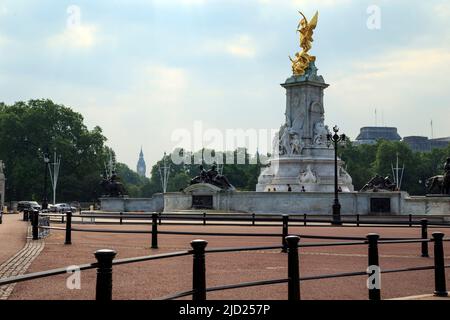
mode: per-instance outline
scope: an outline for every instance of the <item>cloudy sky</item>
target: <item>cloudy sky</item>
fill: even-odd
[[[398,127],[400,135],[430,135],[430,120],[434,122],[434,137],[449,136],[450,102],[450,2],[445,0],[142,0],[67,1],[54,0],[0,0],[0,100],[8,103],[35,98],[47,98],[66,105],[83,114],[89,128],[100,125],[120,160],[135,169],[139,149],[142,144],[149,168],[166,151],[170,152],[177,142],[172,139],[173,133],[182,129],[193,131],[195,122],[200,120],[204,129],[270,129],[279,127],[284,119],[285,91],[278,85],[291,75],[289,57],[299,50],[296,29],[300,10],[310,17],[319,9],[320,17],[312,53],[316,55],[319,71],[330,85],[325,94],[326,123],[330,125],[339,124],[342,130],[354,138],[361,127],[375,124],[375,109],[378,110],[377,124]],[[380,9],[380,29],[368,28],[367,22],[372,18],[374,5]]]

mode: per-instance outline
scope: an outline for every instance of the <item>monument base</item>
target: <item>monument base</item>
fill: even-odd
[[[335,169],[334,153],[334,149],[329,149],[325,147],[310,147],[303,150],[302,155],[275,158],[270,160],[270,166],[261,171],[256,188],[256,192],[271,192],[276,191],[283,192],[287,192],[290,186],[292,192],[334,192]],[[352,184],[352,179],[343,168],[343,161],[338,160],[339,175],[338,180],[338,184],[341,192],[353,192],[354,188]]]

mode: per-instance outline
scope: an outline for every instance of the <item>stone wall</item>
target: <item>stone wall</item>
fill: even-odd
[[[450,215],[450,197],[405,197],[402,202],[402,206],[405,213],[417,214],[422,213],[420,214],[441,215]]]
[[[156,194],[151,198],[101,198],[101,210],[109,212],[162,212],[164,207],[164,199],[163,194]]]
[[[214,195],[214,208],[219,211],[259,213],[264,213],[268,214],[275,213],[284,214],[282,213],[328,215],[332,213],[331,208],[334,198],[332,193],[309,192],[305,193],[285,192],[275,192],[271,193],[261,192],[221,192]],[[358,213],[364,215],[370,214],[370,197],[390,199],[391,214],[400,214],[400,202],[401,194],[397,192],[393,193],[378,193],[374,194],[366,193],[344,193],[340,194],[340,202],[342,206],[341,210],[342,214],[354,214]],[[166,193],[164,202],[165,206],[164,211],[189,210],[192,205],[192,196],[189,194],[175,193]]]
[[[331,215],[331,207],[335,196],[331,193],[309,192],[305,193],[285,192],[275,192],[271,193],[261,192],[212,192],[214,209],[225,212],[240,212],[266,214],[302,214]],[[371,211],[371,199],[389,199],[390,212],[382,214],[401,215],[450,215],[450,197],[411,197],[405,192],[381,192],[375,193],[367,192],[363,193],[357,192],[341,193],[339,197],[342,208],[342,214],[359,214],[363,215],[378,214]],[[173,193],[159,194],[149,199],[113,198],[105,198],[101,199],[103,211],[128,212],[132,211],[155,212],[170,212],[188,210],[192,209],[192,193]]]

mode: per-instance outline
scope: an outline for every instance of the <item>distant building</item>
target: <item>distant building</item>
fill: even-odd
[[[409,145],[411,149],[415,152],[429,152],[433,149],[438,148],[446,148],[450,143],[450,137],[430,139],[428,137],[418,136],[406,136],[408,137],[404,137],[403,141]]]
[[[397,128],[393,127],[364,127],[360,129],[360,133],[355,140],[355,144],[375,144],[379,140],[383,139],[389,141],[401,141],[401,136],[397,133]]]
[[[142,149],[142,147],[139,155],[139,159],[137,165],[137,172],[140,176],[145,177],[146,175],[146,164],[144,159],[144,155]]]

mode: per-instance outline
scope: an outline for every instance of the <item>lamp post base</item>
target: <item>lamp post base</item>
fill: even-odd
[[[332,207],[333,217],[332,225],[342,225],[340,213],[341,209],[341,206],[338,201],[335,201],[335,202]]]
[[[47,210],[48,208],[48,201],[47,199],[43,199],[42,204],[42,210]]]

